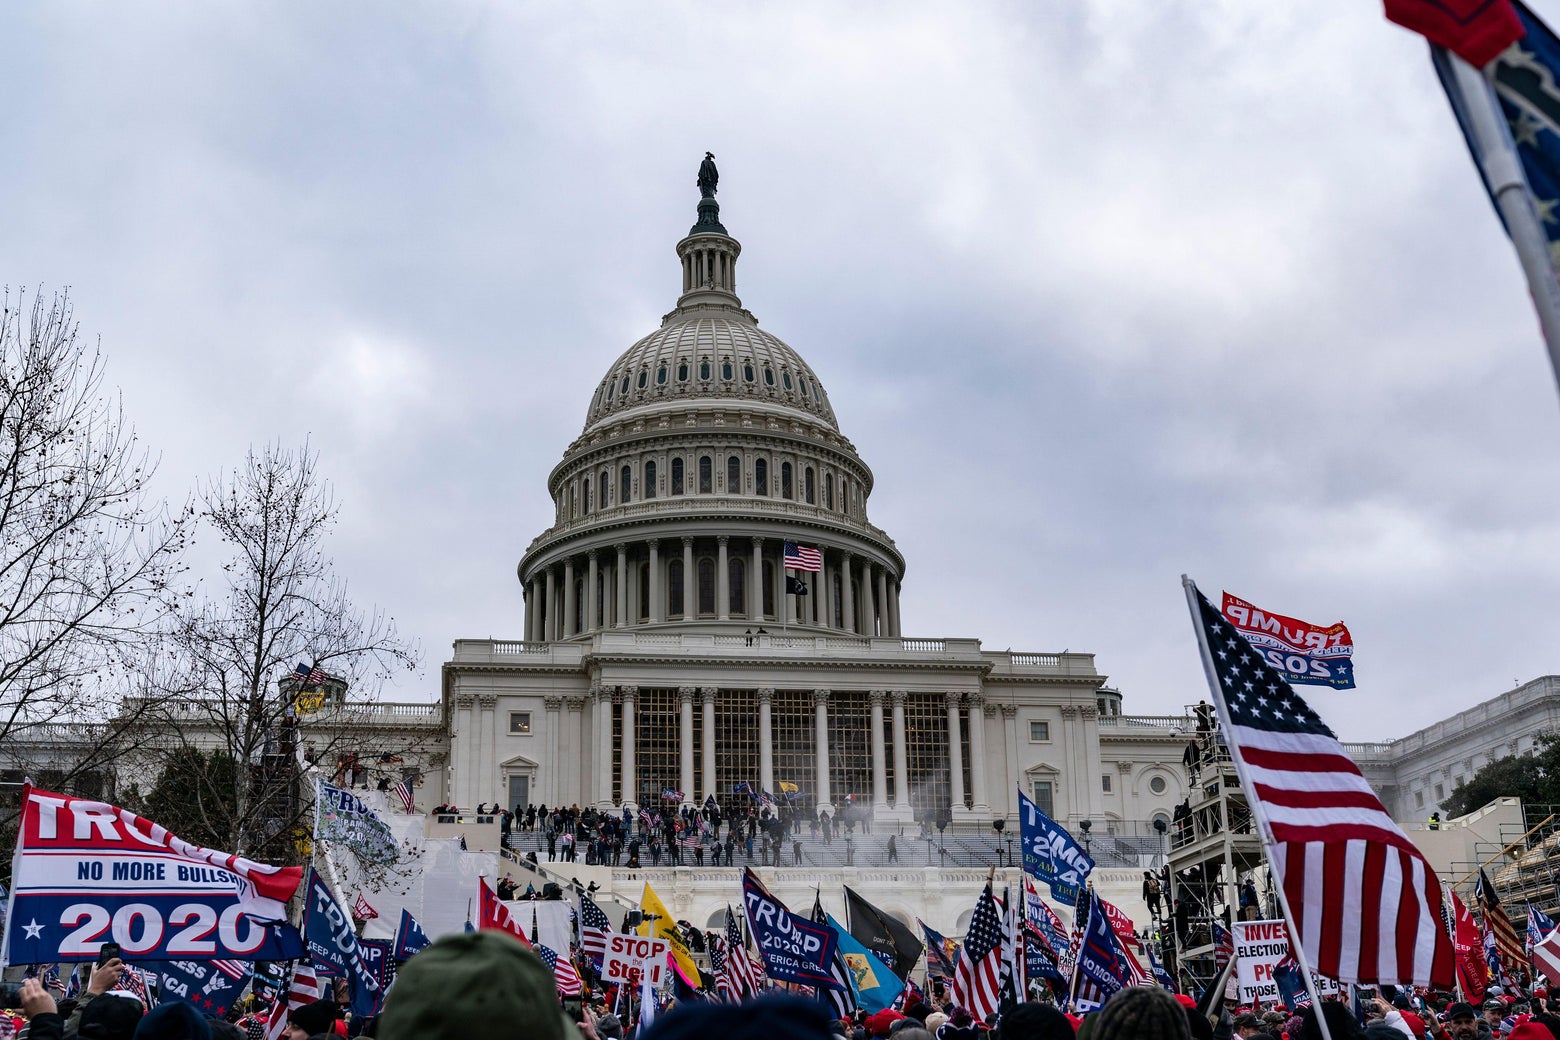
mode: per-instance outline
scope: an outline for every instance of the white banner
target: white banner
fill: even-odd
[[[622,934],[608,935],[607,948],[603,957],[602,978],[607,981],[626,982],[637,982],[647,976],[651,986],[659,986],[664,973],[669,946],[665,939]]]
[[[1273,969],[1292,951],[1284,920],[1234,923],[1233,936],[1237,961],[1236,976],[1239,986],[1239,1001],[1244,1004],[1276,1004],[1282,1002]],[[1312,977],[1321,996],[1335,994],[1340,990],[1337,981],[1313,973]]]

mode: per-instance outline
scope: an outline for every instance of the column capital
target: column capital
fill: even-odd
[[[887,697],[886,691],[879,689],[873,689],[868,691],[869,702],[871,705],[880,707],[885,701]]]
[[[600,553],[599,548],[591,548],[586,554],[589,561],[593,563],[598,561]]]
[[[985,701],[984,693],[968,693],[966,702],[972,712],[984,707]]]
[[[856,554],[849,550],[841,550],[840,554],[845,564],[848,565],[852,560],[856,558]]]
[[[549,713],[555,713],[559,711],[562,705],[562,698],[558,696],[549,696],[543,698],[544,704],[544,710]]]
[[[889,692],[894,707],[903,707],[907,699],[907,691],[903,690],[893,690]]]
[[[651,551],[658,551],[660,540],[659,538],[649,538],[644,542]]]
[[[475,699],[473,695],[467,694],[461,694],[454,697],[455,704],[458,709],[470,709],[473,705]]]
[[[817,705],[826,706],[829,702],[831,690],[820,688],[813,690],[814,704]]]
[[[758,700],[761,705],[767,705],[771,703],[775,690],[771,687],[763,687],[757,689]]]
[[[982,712],[985,718],[995,718],[998,712],[999,705],[986,701],[982,698]]]
[[[1011,720],[1015,719],[1018,712],[1017,705],[1000,705],[1000,710],[1002,715],[1005,720]]]
[[[638,690],[638,686],[632,685],[624,685],[618,687],[618,703],[630,699],[637,699]]]
[[[1124,775],[1130,774],[1134,768],[1134,764],[1129,761],[1118,761],[1116,765],[1118,772]]]
[[[568,694],[563,699],[565,704],[569,711],[574,712],[582,712],[587,701],[587,697],[580,694]]]
[[[701,687],[700,692],[703,703],[713,705],[717,697],[718,691],[718,687]]]
[[[717,535],[717,543],[721,546],[726,546],[729,542],[729,535]]]
[[[498,696],[490,694],[484,694],[477,697],[479,707],[484,710],[492,710],[496,705]]]
[[[1097,706],[1085,706],[1080,709],[1082,719],[1086,721],[1092,721],[1097,719],[1099,714]]]
[[[617,542],[613,547],[619,556],[625,556],[629,545],[625,542]]]
[[[956,709],[960,707],[962,698],[958,691],[945,691],[944,697],[946,706]]]
[[[1079,707],[1075,705],[1065,705],[1060,708],[1060,712],[1064,720],[1076,720],[1079,715]]]
[[[764,538],[755,535],[751,540],[755,551],[761,550],[764,540]]]
[[[694,537],[690,535],[685,535],[680,538],[685,551],[690,551],[694,540]]]
[[[678,689],[679,699],[680,703],[686,703],[691,704],[694,698],[696,691],[696,687],[692,686],[680,686]]]

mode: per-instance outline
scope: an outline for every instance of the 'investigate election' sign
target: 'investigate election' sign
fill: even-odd
[[[1275,971],[1280,963],[1290,957],[1292,947],[1284,920],[1237,922],[1232,926],[1240,1001],[1245,1004],[1263,1003],[1268,1005],[1283,1003]],[[1338,990],[1338,982],[1312,974],[1323,997]]]

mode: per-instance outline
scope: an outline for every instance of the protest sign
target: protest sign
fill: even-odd
[[[607,937],[607,946],[603,956],[601,977],[606,981],[619,982],[636,982],[647,976],[652,986],[658,986],[662,980],[670,946],[664,939],[621,934],[612,934]]]
[[[1276,971],[1284,962],[1293,963],[1290,939],[1283,920],[1235,922],[1233,935],[1239,987],[1239,998],[1242,1003],[1256,1003],[1273,1004],[1285,1002]],[[1338,981],[1312,973],[1318,992],[1323,996],[1338,993]]]
[[[770,977],[777,980],[834,989],[843,988],[830,971],[837,943],[834,933],[825,925],[818,925],[790,913],[783,903],[769,893],[751,870],[744,871],[743,887],[744,907],[752,936]]]
[[[303,868],[270,866],[188,843],[159,825],[106,802],[55,794],[28,786],[23,790],[7,928],[0,961],[17,964],[93,960],[104,942],[117,942],[127,960],[289,959],[302,953],[298,931],[286,923],[285,904],[299,886]]]

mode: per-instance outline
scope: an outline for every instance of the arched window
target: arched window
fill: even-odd
[[[684,598],[683,567],[681,559],[673,559],[668,566],[668,616],[683,616]]]
[[[763,370],[764,380],[765,384],[771,387],[775,386],[775,380],[772,368],[765,366]]]
[[[715,562],[708,557],[700,558],[697,564],[698,590],[697,605],[699,615],[715,614],[716,582]]]
[[[711,375],[711,366],[709,360],[701,360],[699,367],[699,379],[706,381],[710,379]]]
[[[698,494],[712,494],[712,459],[708,456],[700,456],[698,463]]]
[[[739,494],[741,490],[741,459],[734,455],[728,458],[727,465],[726,489],[728,494]]]
[[[599,492],[598,499],[600,508],[606,508],[610,503],[610,478],[608,472],[604,470],[599,474]]]
[[[825,488],[824,503],[825,507],[831,510],[834,509],[834,479],[831,472],[825,475]]]
[[[656,379],[657,385],[663,385],[667,382],[668,374],[667,366],[663,363],[658,367]]]
[[[684,462],[682,458],[674,458],[671,463],[671,495],[684,495]]]
[[[638,605],[637,620],[642,621],[647,621],[650,615],[649,572],[648,563],[640,563],[637,570],[638,580]]]
[[[733,364],[728,360],[722,362],[721,375],[722,379],[726,381],[731,381],[734,377],[734,371]]]
[[[792,471],[792,465],[788,462],[782,462],[781,467],[781,493],[782,497],[788,500],[794,498],[794,493]]]
[[[679,362],[677,373],[677,378],[679,382],[687,382],[689,375],[689,366],[685,359]]]
[[[774,570],[769,566],[764,566],[762,572],[762,610],[765,615],[779,617],[775,605]]]
[[[755,486],[755,494],[762,496],[768,496],[767,463],[765,459],[757,459],[754,464]]]
[[[813,468],[809,466],[804,469],[804,497],[807,504],[816,504],[816,497],[815,474]]]
[[[644,465],[644,479],[643,498],[648,499],[656,497],[657,489],[657,466],[655,461],[647,461]]]
[[[643,389],[647,386],[648,378],[648,371],[642,369],[639,373],[637,383],[637,389]]]
[[[841,575],[837,569],[831,573],[831,591],[830,600],[832,607],[831,612],[833,616],[832,625],[836,628],[844,628]]]
[[[751,383],[755,381],[755,375],[753,365],[749,362],[745,362],[743,366],[744,381]]]
[[[583,513],[588,515],[591,510],[591,485],[588,476],[581,482],[582,502],[582,509]]]
[[[620,485],[619,504],[626,504],[630,501],[631,495],[632,473],[630,466],[625,465],[621,468],[620,477]]]
[[[747,615],[747,608],[745,570],[745,560],[738,556],[728,560],[729,601],[730,609],[733,614]]]
[[[782,377],[784,388],[789,391],[789,390],[793,389],[793,382],[791,374],[787,371],[782,371]]]

